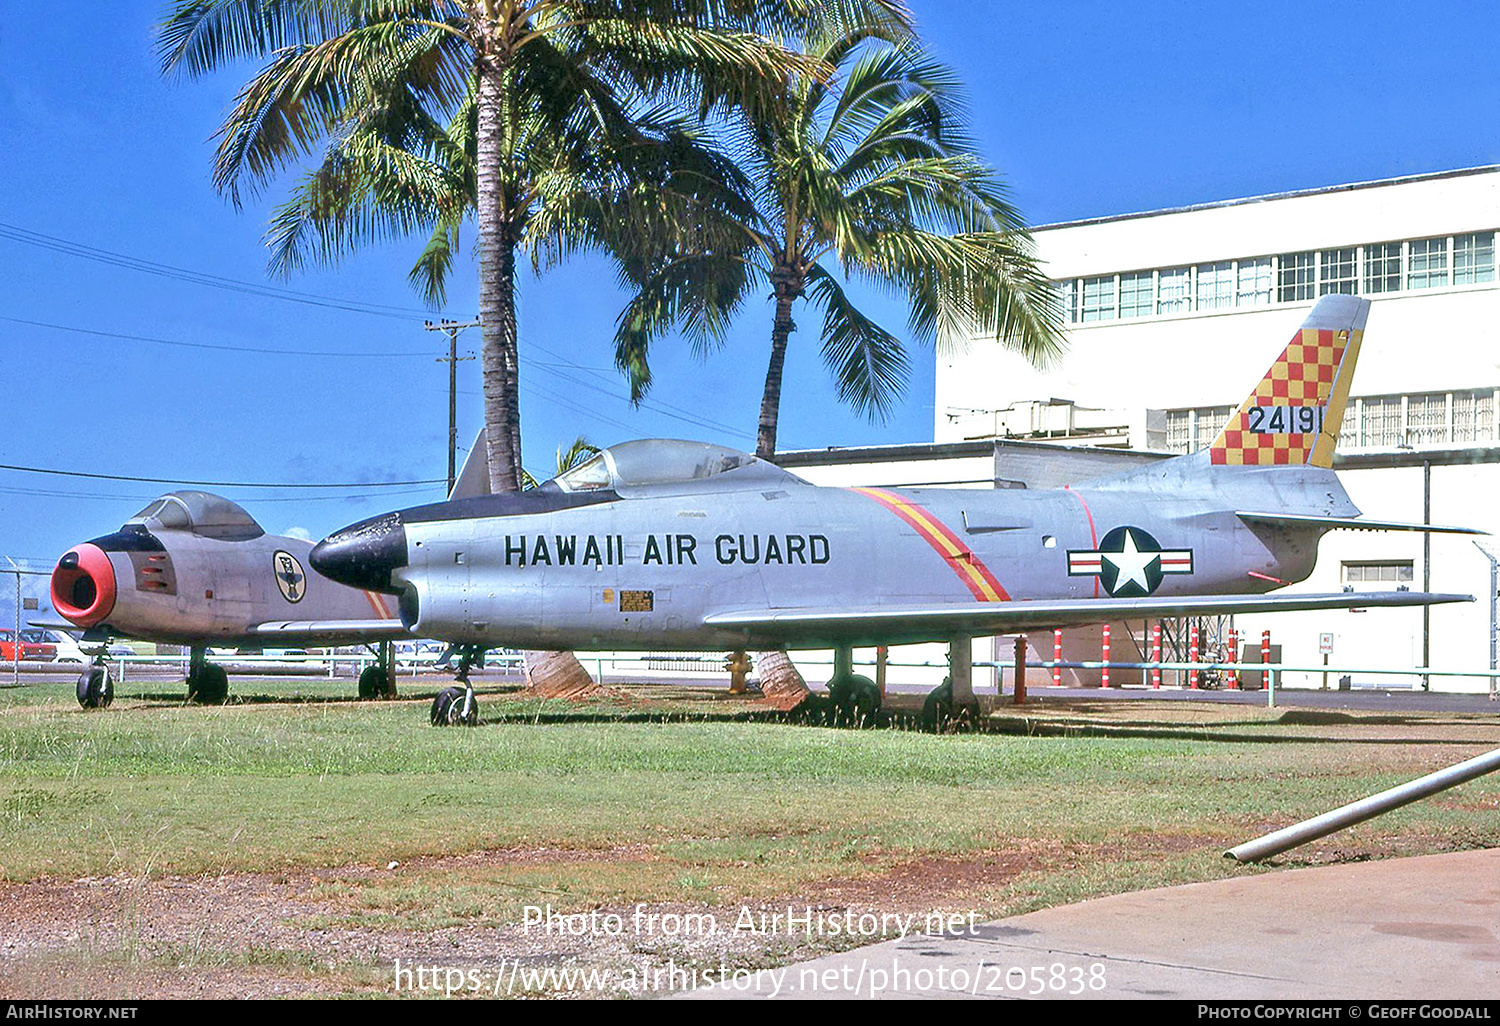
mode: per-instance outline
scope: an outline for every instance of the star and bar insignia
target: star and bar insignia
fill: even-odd
[[[1163,550],[1155,538],[1143,529],[1131,526],[1120,526],[1107,533],[1096,550],[1068,550],[1068,572],[1070,576],[1097,575],[1111,597],[1138,597],[1153,594],[1166,574],[1191,574],[1193,570],[1193,550]]]

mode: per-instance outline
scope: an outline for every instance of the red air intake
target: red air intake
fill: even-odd
[[[108,556],[103,550],[92,544],[85,543],[77,546],[61,558],[51,577],[51,598],[54,609],[70,622],[80,627],[89,628],[103,621],[113,609],[116,601],[116,578]]]

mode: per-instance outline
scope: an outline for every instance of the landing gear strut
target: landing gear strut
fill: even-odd
[[[475,726],[478,722],[477,700],[468,678],[471,667],[477,664],[482,667],[484,649],[477,645],[464,645],[457,648],[459,660],[456,678],[461,686],[456,685],[443,689],[434,700],[430,715],[432,726]]]
[[[835,664],[833,677],[827,684],[830,703],[830,725],[874,726],[881,704],[880,689],[869,678],[852,673],[852,648],[845,646],[835,649]]]
[[[221,667],[208,662],[206,658],[207,650],[202,646],[195,646],[190,649],[190,663],[186,682],[189,701],[204,704],[222,704],[227,700],[228,690],[227,672]]]
[[[82,672],[77,682],[76,693],[80,706],[86,709],[107,707],[111,703],[113,695],[113,682],[104,658],[101,654]]]
[[[358,696],[361,700],[378,699],[392,699],[396,697],[394,643],[382,640],[376,647],[378,660],[376,664],[366,667],[360,674],[358,685]]]

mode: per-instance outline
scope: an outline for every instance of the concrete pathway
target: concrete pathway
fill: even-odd
[[[821,998],[987,998],[1306,999],[1500,999],[1500,848],[1468,852],[1259,874],[1237,879],[1119,895],[986,923],[957,936],[914,935],[818,959],[762,975],[749,993],[726,985],[686,993],[688,999],[736,997]]]

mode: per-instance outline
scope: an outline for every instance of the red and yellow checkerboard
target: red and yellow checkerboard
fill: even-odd
[[[1337,373],[1350,340],[1349,331],[1303,329],[1298,332],[1251,395],[1245,401],[1210,447],[1211,464],[1238,466],[1307,464],[1319,437],[1318,432],[1255,432],[1250,428],[1251,410],[1256,407],[1323,408],[1322,433],[1337,436],[1347,389],[1346,381],[1338,402],[1331,404]]]

